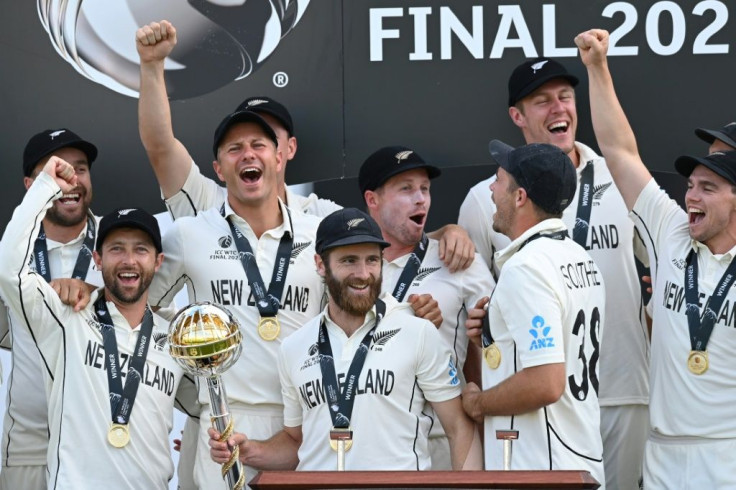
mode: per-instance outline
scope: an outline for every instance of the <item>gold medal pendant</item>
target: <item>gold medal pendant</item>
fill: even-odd
[[[487,365],[492,369],[496,370],[499,366],[501,361],[501,351],[494,342],[488,346],[483,348],[483,356]]]
[[[690,351],[687,362],[688,368],[692,373],[697,375],[701,375],[706,372],[709,366],[708,356],[707,351],[696,351],[692,350],[694,351]]]
[[[333,428],[330,433],[330,446],[333,451],[338,452],[338,440],[344,440],[344,449],[346,452],[350,450],[353,444],[352,435],[352,430],[348,428],[349,429],[337,429]]]
[[[259,320],[258,328],[258,332],[261,338],[266,341],[272,341],[276,339],[279,335],[280,331],[280,324],[277,317],[266,317]]]
[[[119,424],[113,423],[109,429],[107,438],[109,443],[114,447],[119,448],[123,448],[128,444],[130,440],[130,436],[129,432],[128,425]]]

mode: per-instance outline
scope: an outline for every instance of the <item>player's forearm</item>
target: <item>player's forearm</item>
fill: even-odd
[[[482,447],[479,434],[473,421],[466,417],[463,417],[461,422],[452,435],[448,434],[448,440],[450,444],[451,452],[452,470],[482,470],[483,466]]]
[[[632,209],[641,191],[651,179],[651,175],[640,158],[634,133],[616,95],[612,77],[608,68],[607,62],[604,62],[587,66],[589,78],[591,113],[593,126],[597,141],[613,178],[625,201],[628,209]]]
[[[524,414],[537,410],[558,401],[565,389],[565,368],[563,363],[555,363],[523,369],[495,386],[483,391],[476,399],[477,409],[483,416],[503,416]]]
[[[296,469],[298,462],[298,449],[301,442],[296,440],[284,430],[282,430],[268,440],[262,441],[255,441],[249,440],[247,443],[247,450],[241,452],[241,462],[246,465],[263,470],[279,471],[282,470],[292,470]]]

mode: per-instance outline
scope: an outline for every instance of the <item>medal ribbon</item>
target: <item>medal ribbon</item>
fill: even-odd
[[[573,229],[573,240],[585,249],[589,229],[594,190],[594,171],[593,160],[587,162],[586,167],[582,170],[577,213],[577,217]]]
[[[705,351],[719,312],[736,276],[736,258],[733,259],[721,278],[713,294],[706,305],[701,319],[698,303],[698,274],[697,253],[692,248],[687,257],[687,266],[685,272],[685,292],[686,310],[692,351]]]
[[[241,263],[245,272],[261,318],[277,316],[289,266],[291,253],[293,248],[293,236],[291,231],[285,231],[281,238],[278,248],[271,280],[267,293],[252,249],[247,239],[240,230],[235,227],[230,217],[225,218],[230,228],[236,247],[240,255]],[[224,204],[220,211],[224,218]],[[290,212],[286,209],[291,221]]]
[[[517,251],[517,253],[529,243],[540,238],[548,238],[558,240],[563,240],[568,237],[567,231],[563,230],[551,233],[545,233],[539,232],[533,235],[523,242]],[[482,347],[487,347],[494,343],[490,328],[489,316],[487,312],[482,321],[481,335]],[[488,304],[490,305],[490,299]],[[500,281],[500,274],[499,279]]]
[[[403,301],[411,283],[417,275],[420,266],[426,254],[428,246],[428,237],[422,232],[422,238],[416,245],[413,251],[409,257],[394,289],[392,296],[399,302]]]
[[[373,335],[385,313],[386,305],[380,298],[376,302],[376,319],[373,327],[366,333],[357,349],[349,368],[342,392],[338,384],[335,363],[324,318],[321,323],[318,338],[318,346],[320,357],[320,364],[325,390],[329,405],[329,410],[334,428],[349,428],[354,404],[355,393],[358,386],[358,380],[366,358]]]
[[[96,237],[96,220],[90,215],[87,216],[87,231],[73,270],[72,278],[84,280],[88,272]],[[34,244],[34,254],[36,271],[49,283],[51,280],[51,276],[46,237],[42,224],[41,223],[39,234]]]
[[[125,386],[122,385],[118,349],[113,322],[107,307],[103,293],[95,303],[95,308],[97,319],[100,324],[104,347],[111,407],[112,423],[128,424],[132,411],[139,386],[142,377],[153,328],[153,318],[150,309],[146,308],[136,345],[130,360],[126,378]]]

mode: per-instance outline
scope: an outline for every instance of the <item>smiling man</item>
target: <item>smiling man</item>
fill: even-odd
[[[43,218],[38,237],[33,244],[32,268],[47,281],[62,278],[76,278],[97,286],[102,285],[102,277],[94,267],[92,257],[98,220],[89,210],[93,194],[90,169],[98,154],[97,148],[68,128],[42,130],[29,139],[23,154],[24,188],[29,189],[42,171],[47,161],[53,157],[63,158],[72,165],[76,176],[76,184],[55,201]],[[46,488],[46,456],[48,444],[47,402],[44,388],[42,360],[24,319],[11,313],[9,319],[9,332],[12,339],[13,366],[8,383],[7,406],[3,425],[2,466],[0,473],[0,489],[25,488],[32,490]]]
[[[313,265],[315,233],[320,219],[286,207],[278,194],[278,177],[283,161],[274,130],[259,114],[247,110],[236,112],[225,117],[215,132],[213,146],[215,172],[227,189],[226,201],[220,206],[200,213],[195,217],[178,218],[162,240],[168,257],[151,285],[151,304],[167,306],[182,287],[187,286],[190,302],[212,301],[226,306],[240,322],[243,338],[243,352],[238,361],[223,377],[236,429],[256,438],[269,438],[283,427],[283,409],[277,369],[277,355],[281,341],[320,312],[324,286]],[[201,489],[224,489],[226,485],[220,473],[220,467],[209,457],[207,429],[210,425],[209,394],[203,385],[199,401],[203,404],[193,481]]]
[[[479,348],[469,342],[464,324],[468,309],[473,307],[479,299],[490,294],[495,284],[485,262],[478,255],[467,269],[453,272],[439,259],[437,240],[426,237],[425,230],[431,203],[431,180],[441,175],[440,169],[425,162],[421,156],[410,148],[398,146],[380,148],[366,159],[359,171],[359,185],[369,213],[376,221],[390,246],[384,251],[383,290],[399,301],[407,301],[413,305],[417,315],[430,320],[437,326],[444,345],[451,350],[453,362],[468,380],[478,382],[480,378]],[[449,443],[440,424],[432,423],[433,417],[432,407],[427,406],[421,430],[429,433],[429,439],[433,470],[452,470]],[[461,385],[466,382],[461,376]]]
[[[512,121],[521,131],[527,144],[536,143],[552,144],[566,153],[577,170],[577,189],[572,204],[565,209],[562,218],[574,241],[585,248],[600,268],[606,283],[606,308],[617,313],[608,319],[606,338],[600,349],[600,377],[592,378],[592,385],[599,395],[607,484],[608,488],[637,488],[641,473],[641,464],[647,427],[649,337],[635,256],[647,264],[647,255],[630,219],[622,198],[606,166],[606,162],[590,148],[575,140],[578,122],[575,92],[578,79],[554,59],[540,58],[522,63],[513,72],[508,83],[508,112]],[[509,245],[509,238],[495,230],[493,214],[496,210],[488,189],[496,177],[491,177],[472,187],[462,206],[458,222],[467,229],[479,252],[490,264],[497,275],[500,268],[493,254]]]

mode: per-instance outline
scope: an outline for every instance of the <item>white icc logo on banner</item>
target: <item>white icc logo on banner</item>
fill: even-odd
[[[165,64],[168,93],[173,99],[184,99],[207,93],[250,75],[273,53],[282,38],[290,32],[303,16],[310,0],[37,0],[40,19],[56,51],[82,75],[121,94],[138,97],[139,67],[135,43],[135,33],[138,27],[162,19],[170,20],[177,29],[178,44]]]

